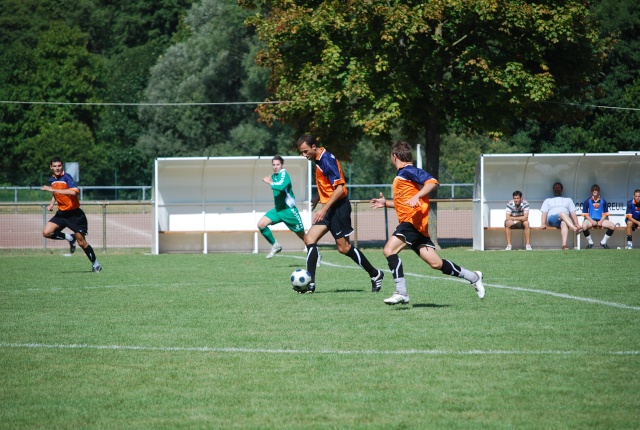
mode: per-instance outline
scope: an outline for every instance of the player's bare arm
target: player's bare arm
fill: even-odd
[[[315,213],[314,217],[314,223],[323,220],[326,214],[329,209],[340,197],[344,195],[344,187],[341,183],[335,187],[333,192],[331,196],[327,202],[323,204],[322,208]]]
[[[410,207],[415,207],[419,205],[420,199],[439,186],[437,183],[429,182],[425,182],[425,183],[419,192],[417,193],[407,202]]]

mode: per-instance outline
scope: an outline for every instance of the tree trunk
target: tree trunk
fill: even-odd
[[[429,113],[425,122],[425,161],[424,165],[427,172],[431,174],[434,178],[438,179],[439,175],[440,146],[441,142],[441,137],[439,123],[437,115],[432,112]],[[428,228],[430,237],[437,249],[440,249],[437,237],[437,203],[432,202],[430,207],[429,220],[429,226]],[[438,190],[437,188],[429,194],[430,199],[435,199],[438,195]]]

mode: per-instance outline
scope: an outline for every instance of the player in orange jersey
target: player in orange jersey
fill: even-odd
[[[323,147],[317,147],[315,138],[311,135],[305,133],[299,139],[297,144],[301,155],[315,162],[316,168],[316,182],[318,194],[312,201],[314,210],[318,202],[322,203],[322,207],[314,214],[313,224],[304,237],[307,248],[307,258],[306,267],[312,278],[307,291],[313,293],[316,287],[315,281],[316,263],[319,255],[317,243],[329,230],[334,238],[339,252],[348,256],[368,273],[371,279],[372,291],[376,292],[380,291],[384,274],[381,270],[374,268],[362,252],[350,244],[349,236],[354,232],[351,222],[351,206],[347,197],[348,193],[344,176],[339,161],[328,151]],[[298,289],[294,288],[297,292],[303,292]]]
[[[392,305],[410,303],[404,275],[402,262],[397,254],[408,245],[422,259],[434,269],[442,271],[442,273],[463,278],[470,282],[475,289],[479,298],[483,298],[485,294],[482,272],[476,271],[470,271],[451,262],[440,258],[428,234],[428,219],[430,203],[428,193],[440,185],[438,181],[428,173],[412,164],[412,148],[407,142],[399,141],[392,146],[391,159],[398,172],[392,186],[393,200],[386,200],[381,192],[379,198],[371,199],[371,206],[375,208],[391,207],[395,209],[400,223],[386,244],[383,251],[394,278],[396,286],[395,293],[383,301],[387,304]]]
[[[50,164],[50,168],[53,173],[49,180],[50,185],[41,187],[41,190],[54,193],[47,210],[52,211],[56,201],[58,206],[58,210],[45,226],[42,233],[44,237],[55,240],[68,240],[70,247],[70,253],[75,253],[76,243],[82,248],[92,264],[92,272],[99,272],[103,269],[96,258],[94,251],[85,238],[88,232],[88,222],[85,213],[81,208],[78,196],[79,190],[72,176],[65,172],[62,160],[58,157],[52,157]],[[73,235],[61,232],[66,227],[73,231]]]

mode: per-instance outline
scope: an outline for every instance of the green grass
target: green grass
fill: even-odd
[[[95,275],[81,250],[69,258],[56,253],[0,252],[0,428],[381,428],[487,428],[491,429],[566,428],[639,428],[640,422],[640,321],[639,250],[473,252],[466,249],[444,249],[440,255],[468,268],[485,272],[486,298],[480,301],[470,285],[431,269],[408,250],[402,253],[412,303],[389,308],[381,302],[393,292],[393,281],[388,271],[381,294],[371,294],[369,278],[351,260],[328,248],[322,251],[326,264],[317,270],[318,291],[312,295],[293,294],[287,278],[294,269],[305,265],[302,253],[280,254],[272,260],[253,254],[170,255],[151,256],[140,253],[99,254],[104,271]],[[365,249],[374,265],[387,269],[380,249]]]

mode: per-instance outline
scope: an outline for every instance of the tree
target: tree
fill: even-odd
[[[47,168],[49,158],[54,155],[61,156],[64,160],[81,162],[85,165],[101,159],[100,152],[96,147],[93,132],[94,111],[90,106],[67,104],[57,105],[23,104],[19,105],[3,105],[0,109],[0,129],[2,156],[9,162],[3,168],[4,180],[10,179],[11,183],[31,185],[39,183],[42,170]],[[22,43],[13,44],[6,58],[12,59],[10,66],[18,67],[4,76],[11,76],[11,85],[3,87],[2,93],[7,96],[6,100],[22,100],[40,102],[58,102],[69,103],[95,101],[95,88],[98,84],[100,60],[86,50],[87,36],[76,28],[71,28],[61,22],[55,21],[48,24],[48,29],[40,34],[37,46],[21,54]],[[89,175],[89,181],[94,179],[93,175]]]
[[[196,105],[168,106],[145,106],[140,109],[140,117],[147,126],[146,133],[139,139],[138,148],[151,158],[173,156],[260,155],[289,152],[290,133],[284,133],[282,126],[271,129],[259,124],[253,111],[256,105],[236,103],[262,100],[265,96],[265,89],[268,72],[256,66],[253,60],[257,48],[255,36],[243,24],[247,14],[233,0],[204,0],[195,4],[184,20],[189,34],[182,37],[182,41],[170,47],[151,71],[151,77],[145,93],[145,98],[148,102],[161,103],[195,103]],[[197,105],[205,103],[214,103],[217,105]]]
[[[340,156],[349,158],[355,140],[364,135],[386,142],[396,127],[406,139],[426,141],[426,170],[438,177],[441,136],[450,129],[500,133],[510,130],[515,119],[528,115],[535,118],[557,118],[567,112],[544,101],[563,100],[581,96],[600,68],[606,48],[589,16],[588,2],[564,1],[522,1],[458,0],[442,2],[372,0],[368,1],[240,0],[242,6],[260,10],[249,21],[267,46],[257,57],[258,63],[271,70],[269,100],[282,102],[258,107],[260,118],[270,124],[280,121],[295,125],[299,132],[310,131],[316,134]]]

